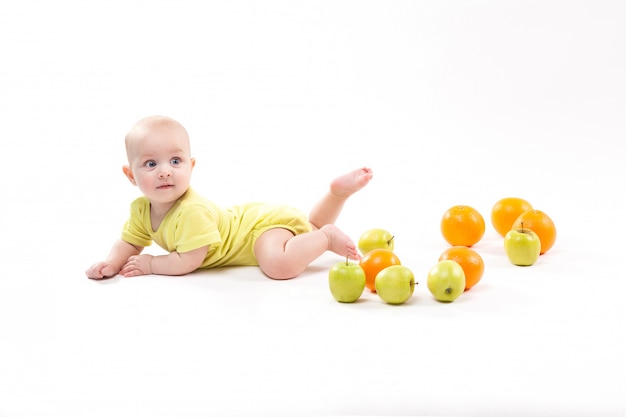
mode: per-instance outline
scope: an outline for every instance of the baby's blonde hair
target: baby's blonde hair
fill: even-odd
[[[153,115],[141,119],[134,124],[125,137],[125,144],[127,157],[130,163],[133,152],[133,144],[142,137],[152,130],[157,129],[168,129],[182,133],[187,143],[187,146],[190,148],[188,132],[181,123],[170,117],[158,115]]]

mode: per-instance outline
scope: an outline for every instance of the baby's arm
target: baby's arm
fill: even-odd
[[[93,265],[85,272],[89,279],[99,279],[111,277],[118,274],[129,258],[140,254],[144,247],[135,246],[120,239],[113,246],[106,260]]]
[[[205,246],[197,249],[182,253],[174,251],[166,255],[153,256],[149,254],[130,256],[119,272],[122,276],[129,277],[149,274],[168,275],[183,275],[194,271],[200,267],[208,252],[209,246]]]

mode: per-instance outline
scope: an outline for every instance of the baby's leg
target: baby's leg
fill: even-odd
[[[254,250],[256,258],[262,271],[272,279],[288,279],[293,278],[300,274],[316,259],[328,250],[332,251],[340,255],[358,261],[359,256],[356,246],[352,240],[334,225],[326,225],[317,230],[295,236],[288,229],[278,228],[270,229],[262,234],[256,241]]]
[[[342,209],[347,199],[353,194],[368,184],[373,176],[373,171],[369,168],[360,168],[338,177],[331,182],[329,191],[313,208],[309,216],[309,220],[314,227],[319,228],[328,224],[334,224]]]

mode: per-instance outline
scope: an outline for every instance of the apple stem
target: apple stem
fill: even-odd
[[[346,256],[346,264],[348,267],[349,263],[349,258],[347,254]]]
[[[390,244],[393,240],[395,238],[395,234],[393,237],[392,235],[392,239],[391,237],[387,242],[387,244]]]
[[[521,230],[523,233],[524,230],[523,221],[521,221]]]

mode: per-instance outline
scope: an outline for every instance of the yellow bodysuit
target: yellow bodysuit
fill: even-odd
[[[210,246],[207,256],[200,267],[205,268],[232,265],[258,265],[253,249],[257,238],[265,231],[272,228],[284,228],[291,231],[295,235],[311,231],[311,226],[305,214],[297,209],[282,205],[263,203],[249,203],[227,208],[223,208],[202,197],[190,188],[173,206],[162,221],[157,230],[152,229],[150,214],[150,201],[145,197],[140,197],[131,203],[130,216],[125,225],[122,234],[122,239],[131,244],[144,247],[150,245],[153,241],[169,252],[175,251],[183,253],[205,246]]]

